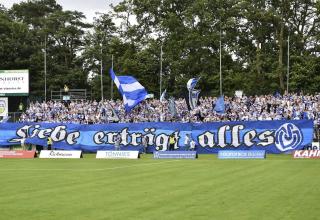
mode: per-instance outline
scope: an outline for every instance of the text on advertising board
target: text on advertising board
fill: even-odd
[[[218,158],[221,159],[265,159],[266,155],[266,152],[263,150],[226,150],[222,150],[218,152]]]
[[[139,157],[139,151],[97,151],[96,158],[99,159],[138,159]]]
[[[36,152],[34,151],[24,151],[20,150],[19,152],[19,150],[15,151],[3,150],[1,151],[0,152],[0,158],[23,158],[25,159],[30,158],[34,158],[36,156]]]
[[[50,158],[55,159],[72,158],[74,159],[81,158],[82,154],[82,151],[72,150],[74,151],[70,151],[52,150],[42,150],[40,153],[39,159],[40,158]]]
[[[320,150],[297,150],[293,152],[293,158],[320,158]]]

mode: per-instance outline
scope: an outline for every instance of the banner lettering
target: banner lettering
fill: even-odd
[[[197,153],[216,153],[221,150],[264,150],[268,153],[277,153],[290,152],[301,149],[305,146],[312,144],[313,130],[313,124],[312,120],[295,120],[293,121],[278,121],[232,122],[196,123],[172,123],[166,122],[152,123],[120,123],[89,125],[71,124],[39,123],[6,123],[0,124],[0,146],[18,145],[24,139],[26,144],[32,144],[46,146],[47,137],[51,137],[53,141],[53,147],[56,149],[73,150],[80,150],[88,152],[95,152],[99,150],[114,150],[114,146],[116,139],[120,137],[120,150],[144,150],[142,143],[142,138],[145,137],[148,152],[169,150],[169,139],[170,135],[174,135],[176,141],[175,150],[188,150],[185,140],[187,134],[195,141]]]

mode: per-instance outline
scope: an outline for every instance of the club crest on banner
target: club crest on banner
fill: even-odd
[[[303,138],[303,136],[301,130],[295,125],[291,123],[285,123],[287,124],[283,124],[275,133],[275,145],[280,151],[285,152],[283,151],[293,150],[297,148],[297,147],[301,145]]]

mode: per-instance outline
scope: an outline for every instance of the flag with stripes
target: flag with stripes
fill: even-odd
[[[113,69],[110,69],[110,75],[112,79],[116,85],[119,91],[123,97],[123,100],[126,112],[128,112],[137,105],[141,102],[146,99],[147,95],[147,91],[146,90],[134,77],[130,76],[118,76],[114,73]]]

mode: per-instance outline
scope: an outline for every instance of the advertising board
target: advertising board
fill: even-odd
[[[29,93],[29,70],[0,70],[0,96],[27,96]]]

